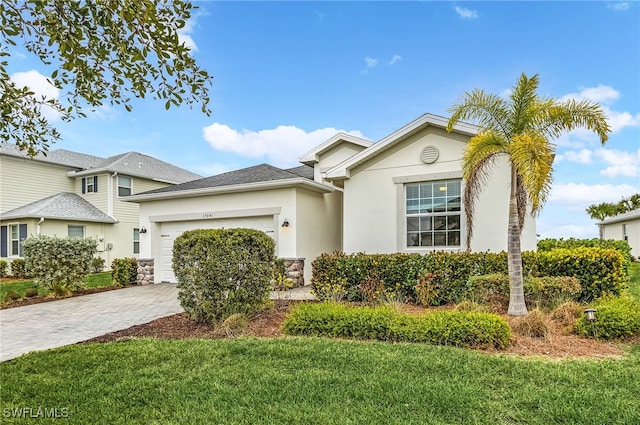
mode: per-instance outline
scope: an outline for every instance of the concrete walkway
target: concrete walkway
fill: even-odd
[[[183,311],[177,298],[178,291],[175,284],[162,283],[152,285],[138,286],[26,306],[0,310],[0,361],[9,360],[31,351],[43,350],[76,343],[111,332],[150,322],[156,319],[178,313]],[[310,286],[305,286],[281,294],[271,293],[271,299],[315,299],[310,293]]]

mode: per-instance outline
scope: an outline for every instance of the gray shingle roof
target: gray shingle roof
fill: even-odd
[[[261,164],[250,167],[232,171],[171,186],[144,192],[138,195],[157,193],[164,193],[177,192],[187,190],[200,189],[265,182],[270,181],[296,179],[305,178],[313,181],[313,168],[306,165],[285,170],[266,164]]]
[[[73,193],[63,192],[9,211],[0,215],[0,219],[4,220],[18,218],[37,218],[84,221],[107,223],[114,223],[118,221],[109,216],[81,197]]]
[[[136,152],[129,152],[104,159],[94,167],[90,169],[75,173],[76,176],[88,175],[98,172],[113,172],[176,184],[185,182],[201,178],[202,176],[147,155]]]
[[[72,168],[85,169],[94,167],[104,160],[104,158],[63,149],[57,149],[48,152],[46,155],[42,153],[38,153],[33,159],[39,161],[67,166]],[[7,143],[0,143],[0,154],[27,159],[29,157],[17,148],[15,144]]]
[[[175,184],[201,178],[202,176],[152,157],[136,152],[129,152],[107,158],[100,157],[62,149],[55,149],[46,154],[39,153],[34,160],[66,166],[77,169],[69,177],[78,177],[103,172],[117,173]],[[18,150],[14,144],[0,143],[0,154],[27,159],[29,157]]]

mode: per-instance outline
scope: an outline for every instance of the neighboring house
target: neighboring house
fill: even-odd
[[[462,197],[464,186],[461,170],[461,159],[466,143],[478,130],[475,126],[460,123],[451,134],[445,131],[447,118],[426,114],[376,143],[340,133],[300,157],[301,166],[285,170],[264,164],[134,195],[126,199],[140,204],[140,222],[149,232],[140,236],[141,256],[155,260],[155,282],[176,280],[172,268],[172,248],[174,239],[187,229],[208,228],[252,227],[267,232],[276,241],[276,255],[304,266],[304,279],[309,284],[311,276],[311,263],[320,253],[337,251],[377,253],[410,252],[426,253],[434,250],[463,251],[467,228]],[[507,160],[501,157],[477,202],[477,211],[471,248],[475,251],[501,251],[506,249],[510,175]],[[522,236],[522,248],[527,251],[536,249],[535,219],[527,218]]]
[[[28,236],[40,234],[63,237],[94,237],[98,242],[99,256],[105,259],[108,267],[114,258],[137,257],[139,253],[139,236],[140,230],[137,204],[122,202],[121,197],[196,179],[201,176],[151,157],[135,152],[104,158],[61,149],[38,155],[31,160],[12,144],[0,143],[0,259],[8,261],[22,257],[22,240]]]
[[[598,223],[601,231],[601,237],[605,239],[627,240],[631,248],[631,255],[640,259],[640,208],[632,211],[608,218]]]

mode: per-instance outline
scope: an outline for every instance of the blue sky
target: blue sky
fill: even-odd
[[[559,139],[551,197],[538,220],[538,232],[543,237],[596,237],[597,228],[583,210],[592,203],[617,201],[640,190],[640,2],[474,2],[194,2],[200,8],[182,34],[200,65],[214,75],[210,118],[187,108],[164,110],[163,102],[137,101],[132,113],[109,107],[70,123],[56,122],[64,140],[52,146],[106,157],[132,150],[150,155],[207,176],[264,162],[283,167],[295,166],[300,155],[342,129],[376,142],[426,112],[446,116],[448,108],[465,92],[478,88],[505,95],[521,73],[540,74],[540,95],[562,98],[585,98],[602,103],[614,131],[603,148],[593,135],[578,130]],[[12,52],[11,78],[55,97],[56,93],[43,87],[40,75],[52,72],[19,49]]]

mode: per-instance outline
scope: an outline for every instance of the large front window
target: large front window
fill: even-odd
[[[447,180],[416,183],[406,185],[406,217],[407,247],[439,247],[460,246],[461,196],[461,180]]]

